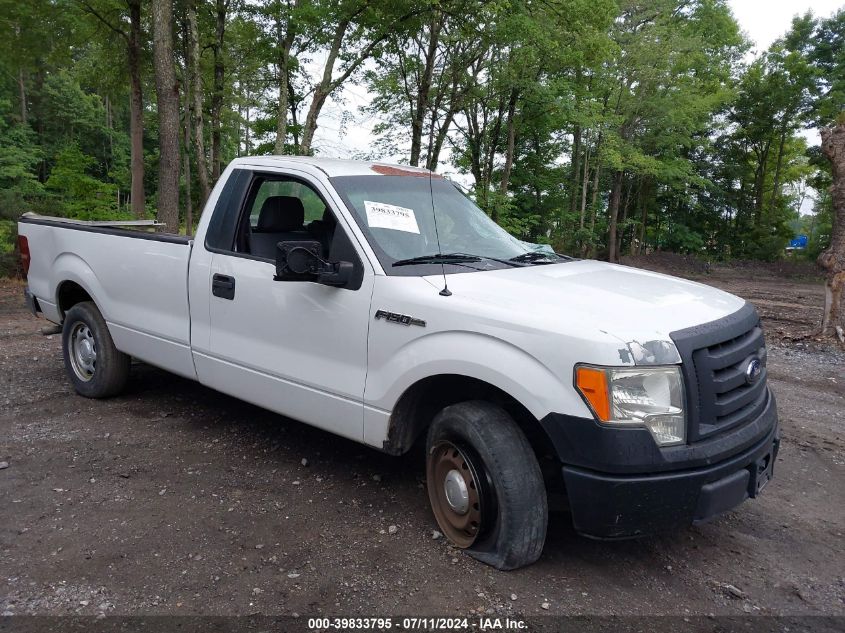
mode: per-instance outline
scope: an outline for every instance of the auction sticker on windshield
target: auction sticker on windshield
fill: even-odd
[[[369,201],[365,200],[364,202],[367,218],[367,223],[370,228],[382,228],[419,234],[420,232],[414,213],[412,209],[384,203]]]

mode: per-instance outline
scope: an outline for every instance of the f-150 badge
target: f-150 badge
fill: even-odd
[[[406,315],[387,311],[380,309],[375,312],[375,320],[384,319],[388,322],[396,323],[408,326],[413,325],[424,327],[426,326],[426,321]]]

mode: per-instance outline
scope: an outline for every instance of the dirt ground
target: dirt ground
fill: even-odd
[[[486,567],[432,536],[435,525],[427,505],[421,462],[391,457],[262,410],[148,366],[134,364],[128,393],[105,402],[75,396],[63,372],[59,337],[39,334],[46,323],[24,311],[20,283],[0,282],[0,460],[9,463],[0,473],[0,613],[9,614],[91,615],[104,614],[501,615],[579,614],[584,615],[845,615],[845,353],[793,338],[812,329],[820,317],[821,285],[817,279],[784,276],[765,269],[677,270],[673,270],[739,294],[759,305],[770,342],[770,381],[778,400],[783,439],[774,479],[761,497],[707,525],[640,540],[606,543],[576,536],[565,514],[553,516],[543,558],[530,568],[504,573]]]

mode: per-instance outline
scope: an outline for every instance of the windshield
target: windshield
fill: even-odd
[[[513,237],[491,219],[453,184],[441,177],[395,176],[335,176],[331,181],[353,213],[358,224],[369,240],[387,274],[430,274],[434,265],[439,270],[442,262],[452,272],[498,268],[521,265],[511,259],[538,252],[538,247]],[[446,260],[416,262],[415,258],[425,259],[438,254],[474,256],[474,259],[452,257]],[[550,249],[546,249],[547,257],[557,259]]]

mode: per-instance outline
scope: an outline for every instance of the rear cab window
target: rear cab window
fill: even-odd
[[[296,180],[286,180],[266,179],[259,182],[249,213],[249,223],[251,228],[256,228],[261,210],[268,198],[275,197],[285,197],[296,198],[300,200],[304,209],[304,224],[323,219],[323,215],[326,211],[326,205],[320,197],[310,186]]]

